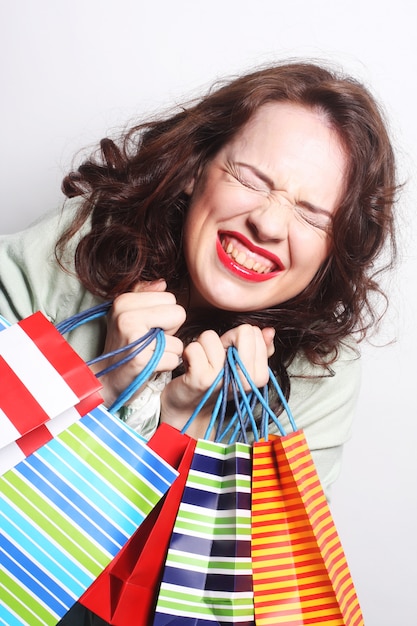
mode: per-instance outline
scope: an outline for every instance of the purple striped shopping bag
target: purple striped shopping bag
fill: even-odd
[[[203,440],[198,440],[171,538],[154,618],[154,626],[176,625],[205,626],[216,624],[238,624],[242,626],[254,625],[251,556],[250,510],[251,502],[251,446],[243,443],[226,444]]]

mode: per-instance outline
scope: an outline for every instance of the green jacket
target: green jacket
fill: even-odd
[[[22,232],[0,237],[0,314],[12,323],[38,310],[42,311],[53,323],[57,323],[98,303],[98,299],[84,289],[72,273],[64,271],[55,260],[54,247],[59,234],[72,215],[77,202],[73,200],[66,203],[65,211],[46,216]],[[324,369],[311,365],[301,354],[290,367],[291,385],[290,405],[298,427],[303,428],[324,488],[328,492],[328,488],[340,471],[342,447],[349,437],[360,380],[360,361],[356,346],[349,342],[341,347],[339,359],[332,367],[335,376],[330,376]],[[131,426],[147,438],[153,433],[158,423],[160,393],[170,376],[162,374],[151,379],[139,397],[121,410],[121,416]],[[101,353],[105,335],[105,320],[98,320],[78,328],[67,336],[68,341],[86,361]],[[67,263],[71,267],[72,259],[70,250]]]

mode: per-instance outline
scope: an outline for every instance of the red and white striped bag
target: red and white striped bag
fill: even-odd
[[[80,356],[76,353],[58,330],[40,311],[12,325],[0,316],[0,476],[101,403],[102,399],[100,394],[101,384]]]

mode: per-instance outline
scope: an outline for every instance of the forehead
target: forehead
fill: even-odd
[[[275,102],[263,105],[229,142],[220,151],[214,159],[213,164],[227,169],[231,165],[236,166],[247,165],[265,180],[270,180],[269,189],[284,192],[292,202],[305,201],[332,212],[336,210],[342,200],[346,187],[348,164],[348,159],[342,142],[324,114],[317,110],[290,103]]]
[[[281,144],[286,145],[289,141],[298,143],[301,147],[306,140],[315,140],[317,144],[321,142],[329,142],[335,144],[343,152],[342,141],[338,131],[334,128],[325,112],[318,109],[288,102],[271,102],[261,106],[243,126],[239,129],[235,135],[225,146],[243,148],[261,144],[266,148]]]

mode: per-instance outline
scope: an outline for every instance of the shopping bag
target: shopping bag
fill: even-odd
[[[250,404],[243,391],[242,402],[238,393],[243,390],[236,385],[227,363],[194,411],[184,428],[185,431],[212,393],[218,393],[205,439],[197,442],[193,459],[176,520],[171,539],[155,611],[153,626],[174,625],[203,626],[217,624],[237,624],[248,626],[254,625],[250,548],[250,508],[251,448],[245,435],[245,424],[250,412]],[[225,420],[230,388],[232,388],[235,413],[231,419]],[[222,379],[221,390],[216,391]],[[215,441],[209,440],[213,434]],[[242,436],[243,441],[237,441]]]
[[[251,446],[243,443],[226,444],[198,439],[172,534],[155,611],[153,626],[174,625],[238,624],[248,626],[253,624],[253,607],[250,548],[250,500]]]
[[[165,496],[150,514],[124,547],[80,599],[80,603],[113,626],[124,626],[131,624],[137,626],[148,626],[151,622],[170,538],[194,452],[196,441],[167,424],[161,424],[147,444],[172,466],[178,469],[179,475]]]
[[[10,626],[17,624],[54,626],[116,555],[164,495],[177,476],[177,472],[147,445],[139,435],[101,406],[96,408],[0,477],[0,510],[1,620]]]
[[[80,358],[63,337],[42,313],[38,312],[11,326],[4,318],[0,319],[0,475],[9,469],[102,402],[100,394],[101,385],[84,361]]]
[[[266,441],[255,443],[253,455],[252,510],[252,554],[255,614],[257,625],[298,624],[328,624],[334,626],[358,626],[364,624],[355,590],[344,553],[303,432],[297,431],[285,436],[272,436]]]
[[[101,355],[85,363],[62,336],[81,325],[107,314],[112,303],[104,302],[64,320],[55,326],[39,311],[13,325],[0,316],[0,410],[0,475],[9,469],[98,405],[102,403],[100,376],[132,359],[150,343],[155,342],[153,355],[145,367],[109,408],[110,412],[116,412],[150,376],[163,353],[165,342],[164,333],[159,329],[152,329],[142,337],[114,352]],[[94,375],[89,366],[110,356],[117,357],[115,363]]]
[[[255,621],[257,626],[320,624],[336,626],[361,626],[364,622],[346,558],[310,453],[303,431],[297,429],[290,408],[271,370],[270,379],[282,403],[293,431],[287,434],[281,422],[270,409],[267,395],[254,387],[235,349],[231,347],[228,357],[237,378],[236,364],[250,383],[263,412],[259,430],[264,438],[258,439],[257,427],[253,419],[250,423],[255,427],[255,441],[253,445],[251,546]],[[269,435],[269,425],[273,421],[280,435]]]

